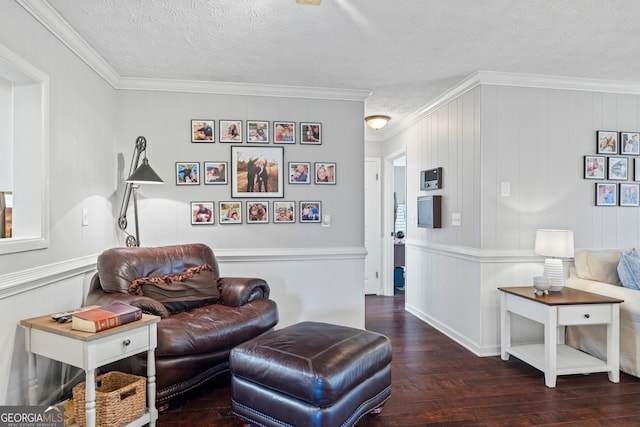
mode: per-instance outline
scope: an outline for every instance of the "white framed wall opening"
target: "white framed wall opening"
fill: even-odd
[[[49,77],[4,46],[0,44],[0,193],[5,194],[1,218],[6,231],[7,225],[12,229],[10,237],[0,236],[0,255],[48,247],[48,161]],[[7,220],[7,200],[11,200],[11,224]]]

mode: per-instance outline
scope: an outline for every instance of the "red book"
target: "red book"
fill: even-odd
[[[75,313],[72,316],[72,329],[90,332],[98,332],[138,320],[142,318],[142,311],[141,309],[122,302],[115,302],[108,305]]]

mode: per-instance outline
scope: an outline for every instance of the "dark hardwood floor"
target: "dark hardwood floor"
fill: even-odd
[[[618,384],[609,383],[606,373],[586,375],[559,376],[555,389],[546,388],[542,373],[514,358],[504,363],[499,357],[478,357],[418,319],[404,311],[404,296],[386,297],[366,296],[366,329],[386,334],[391,339],[393,347],[392,376],[392,394],[379,416],[366,416],[358,423],[358,427],[404,426],[625,426],[640,426],[640,379],[624,374]],[[158,427],[222,427],[238,425],[230,409],[229,376],[209,383],[185,396],[180,402],[174,402],[169,410],[159,417]]]

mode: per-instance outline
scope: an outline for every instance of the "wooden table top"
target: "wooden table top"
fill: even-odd
[[[24,319],[20,321],[20,325],[26,327],[40,330],[77,339],[84,341],[89,341],[97,339],[117,333],[136,328],[146,325],[159,322],[161,318],[158,316],[146,314],[142,314],[142,318],[136,321],[95,333],[71,329],[72,322],[60,323],[52,319],[50,315],[46,315],[28,319]]]
[[[523,287],[499,287],[498,290],[522,297],[547,305],[571,305],[586,304],[621,303],[625,300],[605,296],[568,287],[564,287],[561,291],[550,291],[545,295],[537,295],[533,286],[525,286]]]

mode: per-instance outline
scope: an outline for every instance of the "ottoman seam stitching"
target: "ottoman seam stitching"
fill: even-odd
[[[262,416],[268,419],[273,422],[286,427],[294,427],[294,426],[272,417],[267,414],[265,414],[245,405],[238,402],[234,399],[231,400],[237,405],[254,414]],[[237,416],[242,417],[242,415],[237,413],[236,411],[233,411]],[[261,426],[264,427],[264,425],[260,423],[257,423]]]
[[[361,414],[357,419],[350,422],[350,419],[357,413],[359,409],[369,402],[370,402],[380,395],[385,392],[389,389],[390,391],[391,386],[389,385],[382,390],[374,396],[362,403],[352,414],[341,426],[341,427],[354,425],[363,417],[368,414],[368,412]],[[390,397],[390,396],[381,403],[378,407],[383,405]]]

